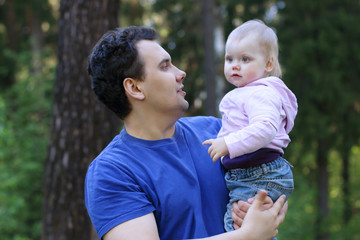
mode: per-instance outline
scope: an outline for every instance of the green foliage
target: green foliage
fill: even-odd
[[[17,0],[12,1],[0,1],[0,49],[2,49],[0,52],[0,87],[3,89],[8,87],[16,82],[15,75],[19,70],[19,56],[22,57],[26,54],[31,54],[29,49],[33,48],[35,39],[33,39],[36,35],[41,41],[36,45],[51,44],[56,43],[56,32],[57,28],[55,26],[56,22],[54,13],[48,0],[31,0],[27,1]]]
[[[0,183],[0,233],[3,239],[40,239],[41,228],[42,188],[44,165],[46,154],[46,149],[49,132],[50,111],[52,91],[52,87],[54,79],[54,56],[50,55],[45,61],[45,65],[42,73],[36,74],[30,74],[29,69],[30,55],[26,53],[19,57],[20,70],[16,77],[17,83],[4,92],[1,92],[0,103]]]
[[[279,232],[278,239],[303,239],[310,240],[315,239],[315,223],[317,211],[316,195],[317,195],[316,183],[313,178],[314,170],[309,170],[309,166],[300,163],[304,162],[309,163],[311,168],[315,161],[315,154],[310,151],[302,155],[297,153],[302,152],[302,143],[293,143],[292,155],[288,160],[294,164],[294,170],[295,189],[289,199],[289,209],[285,221],[279,228]],[[341,168],[341,163],[339,160],[339,154],[335,151],[331,151],[329,158],[329,169],[330,179],[329,197],[330,213],[327,222],[327,227],[330,231],[330,239],[336,240],[340,239],[349,240],[354,240],[359,239],[359,233],[358,229],[360,221],[360,191],[356,190],[360,188],[360,175],[357,173],[360,168],[360,148],[357,146],[352,148],[351,155],[351,174],[352,178],[350,182],[350,187],[353,191],[351,197],[351,201],[353,204],[353,217],[347,225],[344,225],[342,221],[342,211],[344,207],[342,200],[343,196],[341,190],[342,183]]]
[[[279,232],[278,239],[305,239],[309,240],[314,239],[314,226],[316,211],[315,196],[316,198],[316,189],[306,180],[306,176],[299,174],[295,172],[294,176],[295,184],[295,190],[292,194],[289,199],[289,207],[287,215],[285,221],[279,228]]]
[[[316,152],[318,147],[316,143],[319,141],[326,142],[328,147],[322,155],[328,156],[329,188],[329,213],[322,226],[329,232],[331,239],[357,239],[354,235],[355,229],[351,227],[358,218],[358,208],[354,196],[360,197],[353,180],[359,180],[357,174],[350,171],[350,183],[345,183],[342,174],[343,169],[342,160],[349,154],[353,157],[359,157],[352,150],[359,144],[360,130],[359,121],[360,117],[359,100],[359,87],[360,69],[357,65],[360,53],[356,38],[360,40],[360,32],[356,26],[360,19],[358,1],[352,0],[339,1],[335,0],[321,0],[317,1],[284,1],[285,7],[279,11],[280,15],[280,20],[277,26],[280,46],[280,58],[284,71],[284,80],[297,96],[299,105],[299,111],[295,126],[292,133],[294,143],[301,144],[301,151],[290,145],[291,156],[296,158],[296,168],[306,177],[305,181],[309,184],[311,190],[316,188],[316,176],[319,170],[316,164],[316,157],[309,158],[309,153]],[[343,224],[343,212],[347,207],[352,208],[352,215],[348,225]],[[343,195],[343,184],[350,184],[350,196]],[[358,163],[350,162],[350,170],[359,169]],[[350,199],[349,203],[344,201],[344,197]],[[314,206],[321,207],[318,203],[314,201]],[[352,232],[345,233],[345,228]],[[301,152],[307,157],[302,157]]]
[[[284,68],[284,80],[297,96],[299,103],[299,112],[294,129],[291,134],[292,142],[286,150],[286,157],[294,166],[295,190],[289,200],[289,209],[285,222],[280,226],[278,239],[315,239],[314,232],[317,210],[317,202],[316,175],[317,169],[315,152],[317,139],[325,139],[331,142],[329,150],[329,203],[330,211],[327,221],[331,239],[360,239],[359,228],[360,216],[360,176],[359,120],[360,108],[359,90],[360,69],[357,64],[360,60],[360,46],[357,42],[360,38],[359,17],[359,4],[357,0],[305,0],[301,1],[285,1],[285,8],[279,9],[279,15],[271,24],[275,25],[278,33],[280,46],[280,60]],[[0,14],[0,47],[5,50],[0,52],[0,79],[13,75],[16,83],[9,88],[0,90],[0,237],[5,240],[15,239],[19,240],[40,239],[41,225],[42,185],[46,148],[49,134],[50,112],[56,60],[53,48],[48,48],[42,53],[43,67],[42,72],[34,74],[31,70],[32,56],[24,11],[26,4],[33,7],[44,23],[51,26],[45,37],[52,45],[56,31],[54,13],[48,9],[47,0],[35,0],[31,1],[15,1],[19,23],[24,31],[21,36],[18,53],[9,50],[6,46],[6,30],[4,26],[4,14]],[[194,107],[197,100],[204,100],[203,94],[205,88],[202,75],[202,58],[204,53],[201,30],[201,1],[188,0],[184,1],[156,0],[152,6],[148,1],[123,0],[121,17],[123,25],[150,25],[155,27],[161,35],[163,46],[171,54],[174,64],[186,71],[188,76],[185,81],[187,97],[193,109],[188,113],[194,115],[203,113],[202,107]],[[253,18],[263,19],[264,11],[276,1],[252,0],[239,1],[235,0],[217,0],[216,14],[219,26],[223,29],[224,40],[232,29],[243,21]],[[342,152],[350,148],[350,201],[352,205],[352,217],[346,226],[342,221],[343,204],[341,166]],[[0,2],[0,12],[4,13],[4,6]],[[222,64],[217,67],[222,73]]]
[[[308,143],[316,139],[328,139],[331,147],[338,144],[344,139],[342,133],[346,133],[351,124],[353,133],[346,137],[354,137],[348,147],[349,148],[359,139],[360,129],[358,122],[360,111],[356,106],[359,101],[358,93],[360,90],[358,82],[360,75],[360,69],[356,66],[359,59],[360,51],[355,39],[360,39],[360,32],[355,26],[360,19],[359,14],[359,4],[355,0],[335,1],[321,0],[323,1],[285,1],[286,6],[281,12],[281,22],[278,28],[281,50],[280,54],[285,71],[284,79],[297,96],[299,103],[299,114],[294,131],[299,135],[305,138]],[[307,127],[307,131],[302,130]]]

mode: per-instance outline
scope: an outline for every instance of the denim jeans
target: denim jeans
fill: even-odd
[[[286,200],[290,195],[294,188],[293,175],[291,169],[292,165],[282,157],[279,158],[271,162],[258,166],[245,169],[237,168],[239,169],[232,169],[227,172],[225,176],[226,183],[229,190],[229,194],[230,200],[227,206],[227,211],[224,217],[224,227],[226,231],[230,231],[234,230],[233,225],[234,223],[231,216],[232,203],[239,200],[246,201],[250,198],[255,196],[259,190],[263,189],[267,191],[270,198],[275,202],[282,194],[286,194]]]

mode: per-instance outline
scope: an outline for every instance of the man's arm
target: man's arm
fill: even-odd
[[[130,239],[153,240],[159,240],[158,232],[155,220],[153,213],[151,213],[146,215],[130,220],[118,225],[105,234],[103,238],[105,240],[126,240]],[[253,240],[251,239],[258,240],[261,238],[253,238],[254,232],[245,232],[245,228],[243,228],[238,230],[217,235],[212,237],[197,239],[200,240]]]
[[[155,219],[153,213],[149,213],[149,214],[130,220],[118,225],[105,234],[103,238],[105,240],[120,240],[125,239],[123,240],[131,239],[154,240],[159,240],[158,230]]]
[[[130,220],[118,225],[110,230],[109,232],[104,235],[103,240],[126,240],[130,239],[153,240],[159,240],[158,230],[155,219],[153,213],[149,213],[149,214]],[[241,236],[246,236],[239,230],[235,231],[221,234],[207,238],[200,238],[206,240],[238,240],[247,239]]]
[[[278,234],[277,228],[284,220],[287,209],[287,204],[284,205],[285,200],[285,196],[280,197],[269,209],[265,210],[262,208],[266,202],[267,192],[262,190],[256,196],[253,203],[249,209],[247,215],[244,220],[243,225],[240,229],[203,239],[214,240],[255,240],[270,239]],[[149,240],[159,240],[158,231],[153,213],[152,213],[127,221],[113,228],[104,236],[104,240],[140,239]]]

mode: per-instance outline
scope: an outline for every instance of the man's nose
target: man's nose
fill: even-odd
[[[183,71],[179,69],[178,68],[179,72],[177,75],[177,81],[183,81],[186,76],[186,73]]]

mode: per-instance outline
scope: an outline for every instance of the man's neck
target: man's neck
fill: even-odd
[[[158,140],[166,138],[170,138],[174,135],[175,131],[175,122],[179,119],[174,117],[164,116],[160,117],[158,116],[154,117],[149,116],[145,117],[134,116],[137,115],[131,113],[124,119],[124,125],[127,133],[134,137],[146,140]]]

